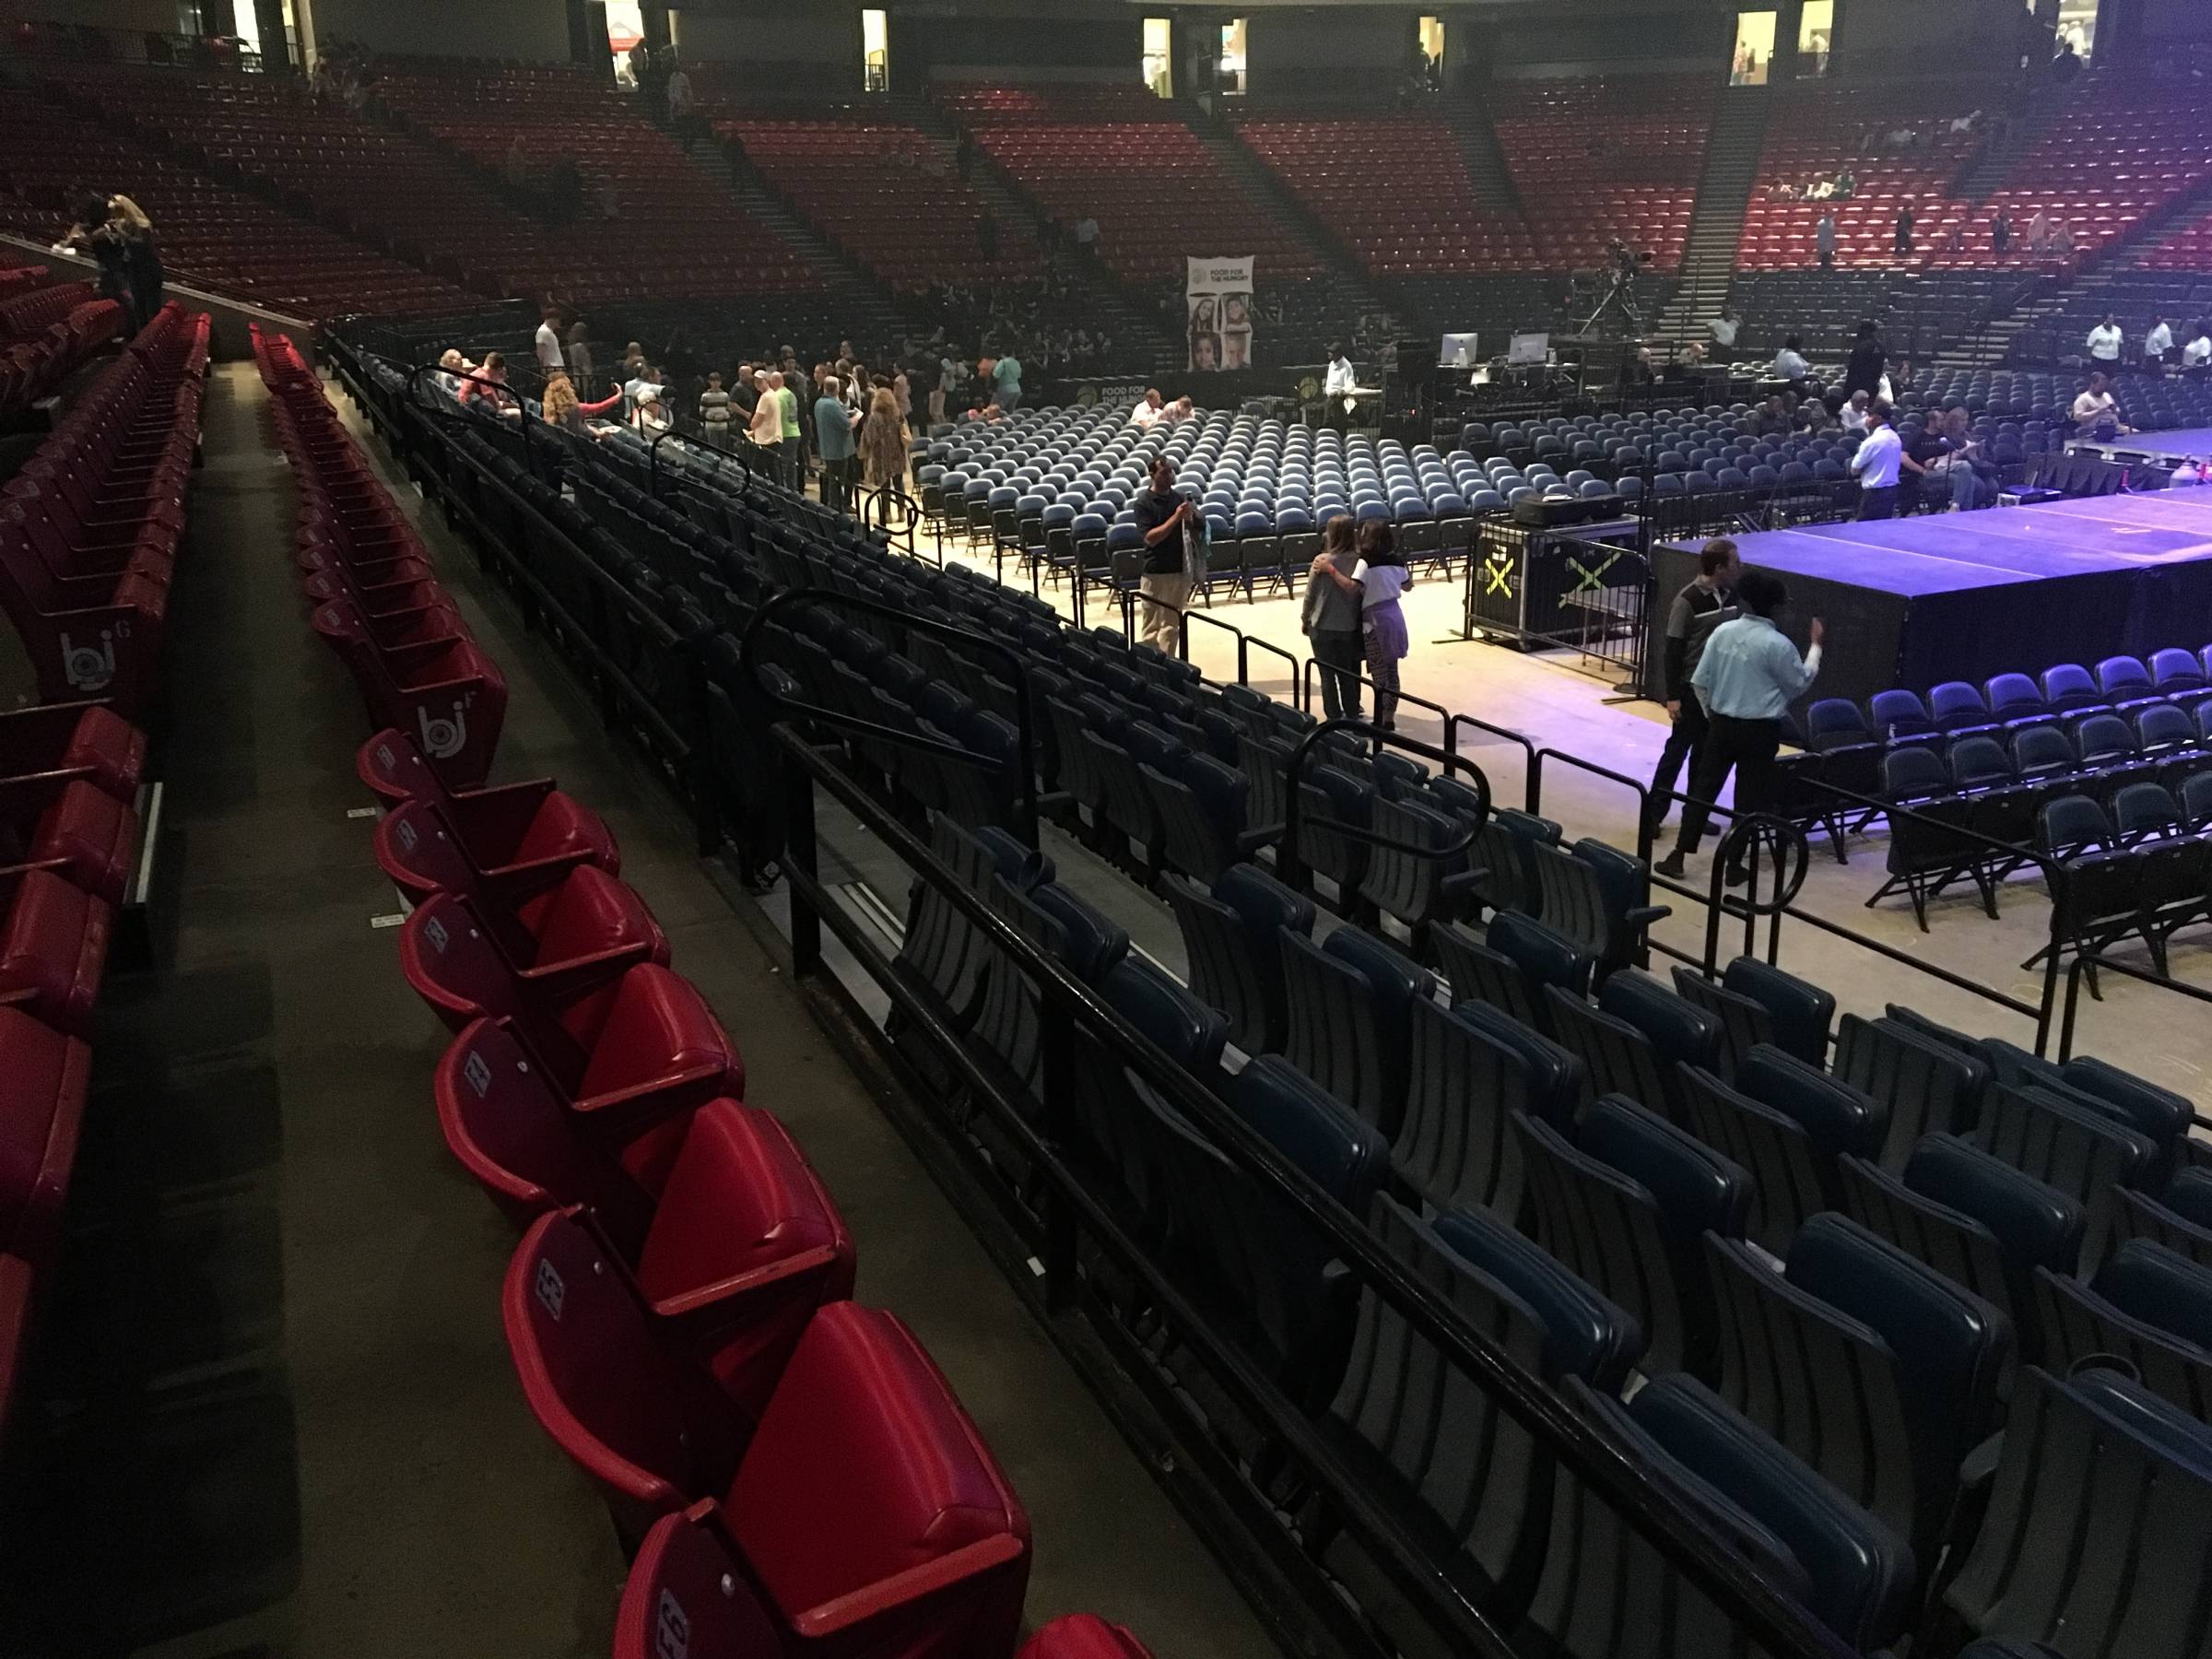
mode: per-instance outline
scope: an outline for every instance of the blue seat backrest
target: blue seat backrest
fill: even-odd
[[[1301,934],[1311,934],[1315,916],[1313,900],[1287,886],[1255,865],[1245,863],[1230,867],[1213,886],[1213,897],[1237,911],[1257,935],[1265,938],[1272,950],[1275,931],[1286,927]]]
[[[2164,1148],[2171,1148],[2188,1132],[2194,1115],[2193,1102],[2186,1097],[2147,1082],[2094,1057],[2085,1056],[2069,1060],[2061,1071],[2064,1081],[2081,1091],[2109,1104],[2124,1121]]]
[[[1788,1281],[1880,1333],[1900,1365],[1918,1453],[1941,1482],[1936,1497],[1947,1511],[1952,1498],[1950,1478],[1970,1450],[1997,1427],[1997,1387],[2012,1353],[2015,1336],[2006,1312],[1849,1218],[1830,1213],[1808,1220],[1791,1247],[1786,1272]]]
[[[1482,1030],[1518,1053],[1525,1065],[1528,1098],[1524,1107],[1535,1116],[1564,1129],[1571,1127],[1572,1113],[1583,1094],[1583,1067],[1579,1057],[1541,1033],[1485,1003],[1466,1001],[1454,1009],[1455,1015]]]
[[[1061,924],[1065,936],[1065,962],[1086,982],[1094,985],[1127,955],[1130,942],[1127,931],[1086,901],[1057,883],[1045,883],[1031,890],[1030,900]]]
[[[2164,1330],[2212,1356],[2212,1271],[2179,1252],[2147,1239],[2136,1238],[2124,1242],[2100,1269],[2094,1282],[2096,1290],[2122,1312]]]
[[[1608,977],[1599,991],[1598,1007],[1632,1024],[1651,1041],[1665,1066],[1684,1064],[1711,1067],[1717,1062],[1723,1031],[1718,1019],[1674,994],[1651,976],[1634,969],[1621,969]]]
[[[1974,1135],[1977,1146],[2079,1202],[2084,1211],[2083,1263],[2092,1268],[2105,1253],[2116,1187],[2144,1185],[2158,1165],[2159,1150],[2155,1144],[2112,1117],[2045,1088],[2030,1087],[1997,1090]]]
[[[1556,1384],[1570,1374],[1608,1392],[1617,1392],[1644,1348],[1644,1337],[1637,1320],[1568,1270],[1536,1244],[1488,1211],[1453,1210],[1437,1218],[1435,1235],[1458,1256],[1513,1292],[1535,1313],[1546,1333],[1544,1370],[1547,1380]]]
[[[1919,1142],[1901,1171],[1904,1184],[1912,1191],[1972,1218],[1994,1233],[2009,1257],[2030,1265],[2042,1265],[2062,1273],[2075,1272],[2084,1238],[2086,1218],[2082,1204],[1959,1136],[1935,1133]]]
[[[1218,1065],[1226,1037],[1226,1023],[1219,1014],[1199,1003],[1171,976],[1143,956],[1126,956],[1100,979],[1100,994],[1122,1015],[1185,1069],[1204,1075]]]
[[[1576,1136],[1578,1147],[1643,1185],[1653,1195],[1671,1227],[1693,1238],[1708,1230],[1727,1237],[1740,1236],[1749,1189],[1749,1178],[1742,1169],[1644,1106],[1616,1095],[1600,1098],[1581,1119]]]
[[[1382,1136],[1280,1056],[1265,1055],[1253,1058],[1221,1090],[1226,1101],[1320,1185],[1355,1214],[1362,1214],[1383,1172],[1389,1150]]]
[[[1888,1125],[1884,1110],[1863,1092],[1774,1046],[1759,1045],[1747,1055],[1736,1081],[1743,1092],[1790,1117],[1806,1131],[1816,1147],[1828,1156],[1872,1156],[1881,1144]]]
[[[1780,1048],[1810,1065],[1825,1068],[1828,1063],[1829,1038],[1836,1004],[1832,994],[1748,955],[1732,960],[1723,974],[1723,988],[1763,1005],[1773,1024],[1773,1040]]]
[[[1850,1647],[1870,1653],[1898,1640],[1911,1616],[1916,1578],[1915,1558],[1904,1540],[1850,1500],[1693,1377],[1675,1374],[1648,1382],[1624,1415],[1672,1465],[1670,1475],[1691,1487],[1717,1492],[1783,1549],[1793,1572],[1782,1576],[1784,1585],[1802,1574],[1798,1598]],[[1755,1562],[1762,1551],[1747,1551]]]
[[[1490,948],[1514,960],[1534,987],[1557,986],[1572,996],[1586,996],[1594,966],[1593,959],[1571,940],[1540,922],[1515,912],[1501,912],[1492,918],[1485,939]]]
[[[1987,1077],[1987,1066],[1954,1049],[1943,1046],[1891,1019],[1868,1020],[1850,1013],[1841,1020],[1834,1072],[1886,1107],[1889,1127],[1877,1161],[1886,1168],[1900,1169],[1923,1133],[1961,1130],[1973,1124]]]
[[[1408,1004],[1415,999],[1431,999],[1436,987],[1435,975],[1398,950],[1359,927],[1340,926],[1332,932],[1323,945],[1324,951],[1358,969],[1368,980],[1376,1018],[1386,1088],[1402,1097],[1406,1083]]]
[[[988,825],[974,831],[974,837],[990,854],[996,872],[1021,892],[1055,880],[1054,865],[1049,856],[1025,843],[1006,830]]]
[[[1651,1041],[1633,1025],[1554,986],[1543,992],[1547,1028],[1562,1045],[1581,1057],[1587,1075],[1586,1100],[1615,1092],[1661,1111],[1674,1110],[1677,1087]]]

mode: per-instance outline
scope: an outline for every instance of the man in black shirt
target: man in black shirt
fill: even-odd
[[[1689,685],[1705,641],[1715,626],[1735,613],[1729,598],[1741,569],[1736,544],[1726,536],[1710,540],[1700,553],[1700,574],[1673,599],[1665,622],[1663,665],[1665,697],[1673,724],[1653,778],[1646,814],[1654,837],[1669,815],[1674,792],[1687,759],[1693,778],[1709,728],[1704,708]]]
[[[1146,554],[1138,592],[1149,602],[1144,607],[1138,636],[1171,657],[1179,654],[1181,612],[1187,605],[1192,585],[1185,564],[1185,539],[1197,532],[1199,507],[1174,491],[1175,470],[1172,463],[1161,455],[1151,462],[1149,490],[1136,499],[1132,514],[1145,543]]]
[[[1841,394],[1846,402],[1854,392],[1865,389],[1872,399],[1877,395],[1887,361],[1886,350],[1871,320],[1859,324],[1856,338],[1848,360]]]

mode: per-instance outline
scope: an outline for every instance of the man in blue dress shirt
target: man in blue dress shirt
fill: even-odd
[[[1783,719],[1790,704],[1812,687],[1821,658],[1824,624],[1816,617],[1809,624],[1810,645],[1803,659],[1774,622],[1788,602],[1787,589],[1780,578],[1766,571],[1749,570],[1737,582],[1734,596],[1743,614],[1712,630],[1689,684],[1709,715],[1710,727],[1674,850],[1653,868],[1657,875],[1681,877],[1686,856],[1695,852],[1707,826],[1709,808],[1732,770],[1735,772],[1735,815],[1740,818],[1770,808]],[[1729,885],[1740,885],[1747,874],[1739,861],[1728,873]]]

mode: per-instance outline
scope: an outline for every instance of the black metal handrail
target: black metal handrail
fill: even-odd
[[[1492,797],[1487,774],[1473,762],[1450,751],[1351,717],[1341,716],[1318,723],[1303,734],[1285,766],[1285,823],[1277,847],[1277,874],[1286,883],[1298,886],[1305,868],[1300,853],[1300,783],[1308,757],[1331,733],[1356,732],[1378,747],[1395,747],[1428,758],[1450,771],[1463,771],[1474,781],[1477,800],[1471,821],[1460,836],[1440,847],[1430,847],[1385,837],[1369,828],[1332,818],[1310,820],[1306,826],[1385,850],[1444,862],[1471,851],[1489,819]]]
[[[685,432],[672,425],[656,434],[648,442],[648,494],[655,500],[660,499],[659,477],[659,450],[662,443],[674,440],[687,446],[713,453],[736,462],[744,475],[738,491],[748,498],[755,484],[755,476],[751,460],[740,451],[725,447]]]
[[[1239,1167],[1324,1233],[1332,1250],[1455,1367],[1469,1375],[1515,1419],[1545,1441],[1576,1477],[1585,1480],[1707,1594],[1741,1616],[1757,1645],[1793,1659],[1856,1659],[1851,1647],[1708,1533],[1617,1441],[1601,1433],[1458,1312],[1448,1298],[1385,1250],[1371,1231],[1254,1127],[1240,1117],[1059,961],[1035,947],[935,858],[928,847],[787,725],[775,734],[806,782],[819,782],[947,900],[1037,988],[1042,1007],[1100,1034],[1175,1111],[1195,1124]],[[1007,1126],[1058,1171],[1053,1148],[1018,1121]],[[1430,745],[1397,741],[1446,765],[1458,759]]]
[[[763,628],[776,613],[798,604],[814,604],[886,618],[908,629],[989,652],[1012,666],[1017,690],[1017,724],[1020,790],[1018,831],[1029,846],[1039,846],[1039,805],[1031,696],[1028,664],[1019,652],[989,635],[923,617],[880,602],[830,589],[787,589],[768,598],[750,619],[739,641],[738,668],[747,684],[758,684],[758,649]],[[1001,763],[994,758],[949,743],[940,742],[821,704],[789,698],[762,688],[771,704],[824,724],[919,752],[931,753],[983,770],[998,770]]]
[[[1304,659],[1299,685],[1303,700],[1296,705],[1311,710],[1315,700],[1316,676],[1320,673],[1335,673],[1341,681],[1347,679],[1371,689],[1379,697],[1382,689],[1371,677],[1327,667],[1313,657]],[[1438,717],[1444,739],[1444,748],[1450,750],[1455,735],[1455,723],[1453,712],[1432,700],[1401,688],[1392,692],[1397,701],[1431,712]]]
[[[2096,950],[2077,953],[2068,965],[2056,1060],[2062,1065],[2071,1059],[2079,994],[2085,974],[2106,971],[2174,993],[2198,1003],[2212,1004],[2212,989],[2188,983],[2163,973],[2133,965]],[[2206,1124],[2202,1115],[2194,1120],[2200,1124]]]

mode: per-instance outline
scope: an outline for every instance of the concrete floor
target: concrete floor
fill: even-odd
[[[515,1388],[496,1302],[514,1236],[444,1151],[428,1090],[444,1033],[403,983],[352,757],[366,730],[349,682],[306,626],[288,554],[292,497],[251,365],[214,371],[189,547],[172,615],[170,872],[174,952],[159,971],[112,986],[100,1035],[95,1131],[81,1159],[68,1268],[50,1312],[43,1366],[13,1462],[25,1536],[0,1541],[0,1655],[140,1653],[150,1659],[371,1659],[408,1653],[576,1659],[606,1653],[624,1564],[593,1489],[539,1431]],[[604,815],[624,848],[624,871],[670,933],[677,966],[697,982],[746,1052],[752,1100],[787,1121],[827,1180],[859,1244],[861,1299],[899,1312],[941,1363],[1023,1497],[1036,1531],[1031,1619],[1089,1607],[1134,1626],[1165,1652],[1257,1658],[1274,1645],[811,1018],[691,853],[691,829],[500,600],[483,606],[474,565],[405,483],[387,473],[438,554],[441,574],[511,683],[500,777],[552,774]]]
[[[1635,778],[1648,780],[1667,732],[1663,707],[1651,701],[1618,701],[1611,685],[1569,667],[1565,657],[1538,656],[1459,638],[1465,585],[1458,576],[1419,582],[1405,600],[1413,651],[1401,668],[1404,690]],[[1921,934],[1901,894],[1869,911],[1865,901],[1882,882],[1887,831],[1848,838],[1848,864],[1838,865],[1818,836],[1799,905],[1816,914],[2031,1005],[2041,997],[2041,974],[2019,967],[2047,939],[2051,909],[2041,878],[2030,870],[2000,889],[1998,920],[1988,919],[1968,883],[1930,905],[1930,932]],[[2212,1024],[2200,1006],[2152,986],[2106,974],[2101,1003],[2082,995],[2076,1051],[2100,1056],[2212,1105]],[[1900,1002],[1962,1030],[2032,1046],[2033,1021],[1851,943],[1804,925],[1784,925],[1780,964],[1830,989],[1842,1010],[1877,1014],[1886,1003]],[[1592,835],[1625,848],[1635,846],[1635,798],[1627,789],[1584,771],[1546,764],[1540,810],[1561,824],[1569,840]],[[1305,657],[1297,598],[1284,595],[1248,602],[1218,595],[1209,613],[1251,635]],[[1500,805],[1524,805],[1526,769],[1519,747],[1480,733],[1465,733],[1462,749],[1485,770]],[[2181,932],[2171,943],[2171,972],[2190,982],[2212,987],[2212,925]],[[1215,681],[1237,678],[1236,641],[1219,629],[1190,628],[1190,656]],[[1675,915],[1656,926],[1654,936],[1685,950],[1701,951],[1706,920],[1702,902],[1675,899]],[[1251,653],[1253,688],[1281,699],[1289,696],[1288,671],[1279,658]],[[1398,729],[1413,738],[1441,744],[1442,724],[1432,712],[1402,704]],[[1690,885],[1704,891],[1712,842],[1689,865]],[[2148,968],[2148,955],[2139,943],[2114,950],[2121,959]],[[1102,616],[1094,598],[1086,620],[1120,626],[1119,610]],[[1046,596],[1069,612],[1065,588],[1045,588]],[[990,568],[982,549],[972,562]]]

